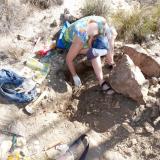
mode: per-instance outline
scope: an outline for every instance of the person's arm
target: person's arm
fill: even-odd
[[[70,48],[68,54],[67,52],[66,60],[69,70],[72,75],[74,82],[74,83],[76,86],[80,86],[81,85],[81,81],[76,72],[76,70],[73,62],[74,58],[78,55],[80,51],[83,47],[83,43],[82,42],[79,38],[80,37],[75,36],[75,37]]]

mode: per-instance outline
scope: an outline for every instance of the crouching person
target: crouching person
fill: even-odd
[[[67,49],[65,48],[69,49],[68,54],[67,52],[66,60],[69,70],[72,75],[74,83],[77,87],[81,85],[81,81],[79,76],[77,75],[73,61],[79,53],[80,54],[86,54],[89,60],[91,60],[92,65],[97,78],[102,89],[102,90],[106,90],[110,89],[109,85],[105,82],[103,77],[102,66],[100,57],[106,55],[106,59],[111,69],[114,65],[114,59],[113,61],[114,50],[114,41],[117,35],[117,33],[115,29],[107,24],[105,18],[98,16],[89,16],[81,19],[77,21],[72,24],[67,25],[66,29],[60,34],[60,37],[57,44],[57,47]]]

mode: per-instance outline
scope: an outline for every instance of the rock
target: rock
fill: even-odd
[[[128,55],[123,55],[122,59],[120,61],[117,65],[112,71],[110,75],[109,80],[110,84],[115,91],[131,98],[141,104],[145,104],[145,103],[147,99],[148,90],[149,84],[148,80],[146,80],[139,68],[136,66],[135,66],[133,62]]]
[[[132,117],[133,122],[138,122],[142,117],[143,112],[144,114],[145,109],[146,109],[144,105],[141,105],[137,108],[136,108],[135,112]]]
[[[154,120],[153,124],[156,126],[157,126],[157,125],[160,121],[160,116]]]
[[[127,123],[123,123],[122,126],[124,128],[130,133],[134,133],[134,129]]]
[[[146,105],[147,108],[151,108],[153,105],[154,104],[148,103]]]
[[[120,107],[119,101],[118,100],[114,106],[114,108],[119,109]]]
[[[156,86],[158,83],[158,78],[154,77],[152,77],[151,81],[152,85]]]
[[[56,2],[58,5],[62,5],[64,2],[64,0],[56,0]]]
[[[146,103],[151,105],[154,106],[156,104],[157,100],[155,97],[149,96],[148,97]]]
[[[157,97],[155,96],[159,93],[160,85],[158,84],[155,86],[151,85],[153,86],[150,87],[148,95],[155,97]]]
[[[105,152],[100,160],[126,160],[120,153],[113,151],[109,151]]]
[[[55,20],[50,24],[50,28],[51,26],[52,28],[57,26],[58,25],[56,20]]]
[[[156,104],[160,109],[160,99],[158,99],[156,100]]]
[[[136,139],[131,139],[131,143],[132,145],[136,145],[138,143]]]
[[[154,128],[147,122],[145,122],[144,125],[145,128],[148,133],[153,133],[154,132]]]
[[[128,44],[123,47],[123,51],[125,55],[126,54],[129,55],[131,59],[132,59],[136,66],[137,65],[139,67],[144,74],[150,77],[159,77],[160,75],[160,57],[153,55],[150,54],[139,45]]]
[[[140,134],[144,133],[144,129],[141,127],[136,127],[135,132],[135,133]]]
[[[77,112],[78,108],[79,100],[77,99],[75,99],[72,101],[71,108],[74,113]]]
[[[148,157],[154,156],[154,154],[152,150],[148,148],[146,150],[142,152],[142,156],[143,154],[148,160],[148,158],[151,159]]]
[[[152,118],[157,118],[159,115],[159,108],[156,106],[152,107],[151,119]]]

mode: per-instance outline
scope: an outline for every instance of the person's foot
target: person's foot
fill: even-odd
[[[104,92],[105,92],[109,95],[113,95],[115,92],[111,87],[105,80],[100,86],[101,86],[101,90]]]
[[[104,91],[109,91],[111,88],[109,84],[108,85],[106,81],[104,81],[100,86],[103,92]]]

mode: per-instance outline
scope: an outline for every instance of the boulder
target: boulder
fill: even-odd
[[[160,77],[160,56],[159,56],[156,54],[152,54],[148,52],[139,45],[128,44],[123,47],[123,50],[124,54],[130,55],[129,56],[133,61],[141,70],[144,74],[150,77]]]
[[[140,70],[133,62],[128,55],[123,55],[122,59],[120,61],[117,65],[112,71],[109,77],[109,80],[110,84],[115,91],[131,98],[138,102],[140,104],[145,104],[145,103],[147,99],[148,90],[149,84],[148,80],[146,80],[144,76]]]

